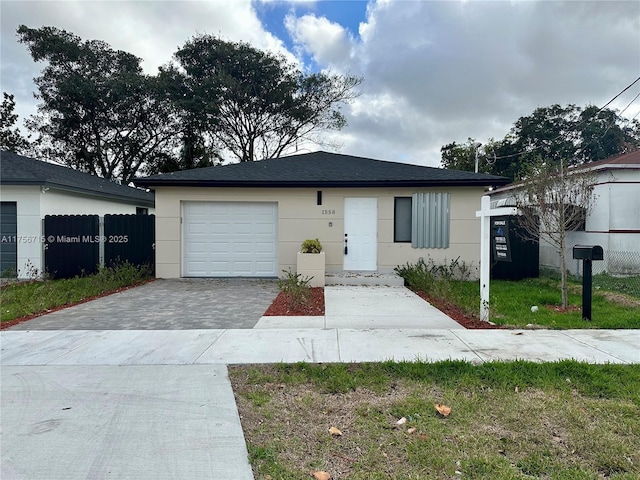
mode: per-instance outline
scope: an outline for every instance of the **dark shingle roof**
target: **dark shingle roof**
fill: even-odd
[[[0,151],[0,185],[34,185],[47,187],[94,196],[137,205],[154,207],[154,194],[143,190],[115,183],[111,181],[66,167],[45,162],[6,151]]]
[[[631,166],[636,165],[640,166],[640,148],[634,151],[610,157],[602,160],[586,163],[577,168],[591,169],[601,167],[609,167],[614,168],[619,165],[627,165]]]
[[[438,186],[495,186],[507,184],[509,180],[505,177],[399,163],[325,152],[309,153],[259,161],[196,169],[151,176],[134,180],[135,185],[148,187],[159,186],[240,187],[415,187]]]

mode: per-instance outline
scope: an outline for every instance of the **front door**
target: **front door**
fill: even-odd
[[[377,270],[377,198],[345,198],[344,218],[344,270],[364,270],[373,271]]]

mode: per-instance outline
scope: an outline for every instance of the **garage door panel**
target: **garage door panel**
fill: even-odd
[[[271,256],[275,255],[275,247],[272,243],[260,242],[255,244],[255,251],[257,254]]]
[[[275,270],[278,266],[273,262],[257,262],[256,265],[256,271],[257,269],[259,275],[262,276],[269,276],[271,271]]]
[[[253,246],[254,245],[249,242],[234,242],[233,247],[233,252],[234,254],[243,255],[251,255],[253,252]]]
[[[183,207],[184,255],[183,263],[185,276],[277,276],[277,203],[225,202],[185,202]]]
[[[226,242],[222,243],[218,242],[211,242],[209,248],[209,252],[213,255],[217,254],[222,255],[229,255],[231,252],[231,245]]]
[[[196,242],[188,244],[187,249],[187,253],[192,254],[203,254],[207,252],[207,245],[204,243],[194,243]]]

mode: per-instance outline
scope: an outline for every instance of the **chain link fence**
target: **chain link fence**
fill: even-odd
[[[593,281],[593,288],[617,292],[640,298],[640,251],[611,251],[604,249],[604,261],[593,261],[592,265]],[[558,250],[553,247],[540,245],[540,265],[542,270],[548,270],[559,272],[560,266],[560,258]],[[567,253],[567,270],[573,277],[582,278],[582,260],[573,260],[571,248]]]

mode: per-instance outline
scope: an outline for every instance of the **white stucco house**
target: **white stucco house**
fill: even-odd
[[[325,152],[315,152],[279,158],[156,175],[135,180],[134,184],[156,191],[156,276],[163,278],[196,277],[278,277],[286,269],[296,270],[296,256],[304,239],[320,239],[326,255],[326,272],[358,271],[387,273],[403,263],[430,258],[437,262],[456,259],[478,266],[480,255],[480,221],[475,215],[486,189],[507,184],[508,179],[503,177],[399,163]]]
[[[16,270],[23,275],[30,266],[43,273],[43,220],[46,215],[91,215],[153,213],[154,205],[154,197],[153,193],[120,184],[62,166],[30,158],[5,151],[0,151],[0,262],[2,271]]]
[[[581,261],[572,260],[572,250],[574,245],[600,245],[604,251],[604,261],[593,262],[593,274],[606,272],[612,275],[640,275],[640,149],[632,152],[589,163],[576,168],[575,171],[587,171],[595,174],[595,205],[586,215],[584,229],[569,233],[567,237],[567,249],[568,269],[573,273],[581,273]],[[518,190],[518,183],[496,189],[491,194],[492,204],[497,205],[513,204],[513,199]],[[559,268],[559,255],[555,248],[541,241],[540,246],[540,267]]]

